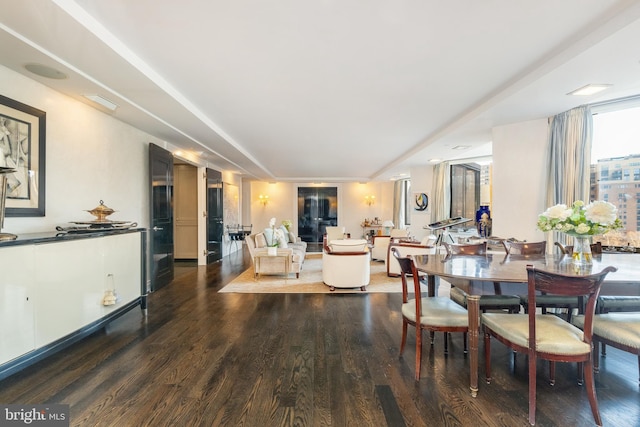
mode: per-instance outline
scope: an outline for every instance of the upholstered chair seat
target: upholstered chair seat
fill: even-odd
[[[410,299],[408,302],[403,304],[401,309],[403,316],[412,321],[427,325],[439,325],[445,327],[467,327],[468,323],[468,312],[463,308],[448,298],[444,297],[429,297],[421,299],[422,307],[422,312],[419,322],[416,316],[416,306],[415,299]]]
[[[479,307],[481,311],[494,310],[507,310],[511,312],[519,311],[521,299],[518,295],[482,295],[479,302]],[[461,306],[467,308],[467,300],[468,294],[458,287],[453,286],[450,291],[450,298],[455,302]]]
[[[611,313],[598,315],[594,316],[593,331],[593,335],[598,338],[602,338],[616,342],[626,346],[630,346],[640,350],[640,313],[631,312],[633,313]],[[574,317],[573,323],[581,329],[584,325],[584,315],[579,315]]]
[[[520,296],[514,295],[501,295],[500,282],[494,282],[495,295],[482,295],[479,301],[479,309],[483,312],[490,310],[506,310],[511,313],[516,313],[520,311],[520,305],[521,301]],[[487,242],[463,244],[449,244],[445,242],[444,245],[448,255],[455,256],[486,255],[487,251]],[[450,292],[450,298],[462,307],[467,308],[467,300],[468,294],[457,286],[455,281],[449,280],[452,286]]]
[[[583,342],[583,331],[575,326],[552,314],[536,315],[536,350],[543,353],[578,355],[587,354],[591,351],[590,344]],[[484,313],[482,317],[483,324],[511,342],[522,347],[528,347],[529,325],[529,314]]]
[[[599,296],[596,311],[598,313],[621,312],[633,312],[637,311],[640,312],[640,296]]]
[[[593,321],[594,363],[594,369],[597,373],[599,369],[598,344],[609,345],[627,352],[637,355],[639,368],[640,370],[640,312],[629,312],[627,313],[611,313],[595,315]],[[574,316],[573,323],[583,329],[585,320],[583,315]]]

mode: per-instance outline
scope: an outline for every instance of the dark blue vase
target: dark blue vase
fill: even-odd
[[[488,205],[481,205],[476,213],[476,223],[477,229],[479,236],[485,238],[491,236],[492,220],[491,222],[490,210]]]

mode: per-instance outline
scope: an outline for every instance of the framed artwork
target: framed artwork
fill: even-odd
[[[415,193],[414,196],[415,206],[414,204],[414,209],[418,211],[424,211],[428,208],[429,202],[429,198],[427,194],[425,193]]]
[[[0,166],[15,169],[13,173],[7,174],[7,182],[5,212],[5,217],[28,217],[45,215],[45,151],[46,129],[46,116],[45,112],[0,95]]]

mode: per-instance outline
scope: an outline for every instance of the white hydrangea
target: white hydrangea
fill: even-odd
[[[547,209],[542,215],[550,219],[555,219],[564,220],[571,216],[572,212],[572,209],[568,208],[566,204],[558,204]]]
[[[575,232],[579,234],[586,234],[590,232],[590,228],[587,224],[583,223],[581,223],[575,228]]]
[[[617,217],[617,208],[612,204],[608,202],[602,201],[594,201],[585,207],[585,218],[589,221],[598,224],[606,226],[612,225],[615,221]]]

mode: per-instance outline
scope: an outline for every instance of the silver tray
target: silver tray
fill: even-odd
[[[126,224],[131,222],[129,221],[115,221],[107,220],[103,221],[95,220],[93,221],[72,221],[71,224],[83,225],[87,225],[94,228],[109,228],[117,225],[121,225]]]
[[[95,224],[89,226],[81,227],[68,227],[56,226],[56,230],[60,232],[73,233],[88,233],[104,231],[115,230],[123,230],[138,227],[136,222],[131,223],[128,221],[112,221],[108,223],[101,222],[101,226],[96,227]],[[87,223],[81,222],[75,222],[75,224],[85,224]]]

